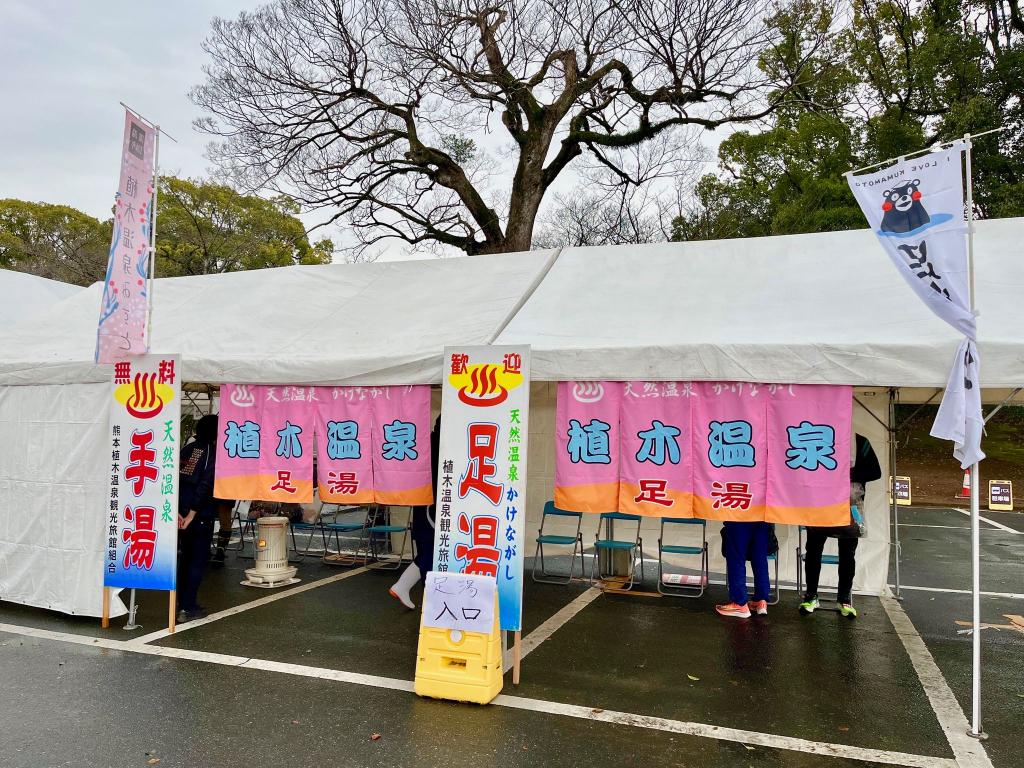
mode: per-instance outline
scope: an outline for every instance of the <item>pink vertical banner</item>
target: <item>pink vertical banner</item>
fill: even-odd
[[[312,501],[313,495],[312,479],[314,424],[312,404],[317,400],[316,388],[243,385],[223,385],[222,390],[215,488],[217,498],[259,500],[301,503]]]
[[[151,230],[156,130],[126,110],[119,184],[115,199],[113,229],[97,331],[95,359],[99,363],[110,363],[147,352],[145,330],[149,300],[146,282],[149,275],[149,253]]]
[[[624,390],[622,382],[598,381],[578,382],[564,381],[558,383],[556,411],[556,456],[554,500],[556,507],[568,511],[600,513],[617,511],[619,502],[620,442],[620,409]]]
[[[700,382],[692,384],[697,396],[692,403],[693,499],[693,513],[696,518],[741,521],[762,521],[765,515],[767,476],[767,391],[764,385],[744,383]]]
[[[848,386],[814,385],[763,385],[768,401],[768,463],[766,520],[771,522],[820,526],[840,526],[850,524],[849,477],[852,434],[852,388]]]
[[[373,400],[364,396],[368,388],[356,387],[316,387],[315,424],[317,451],[317,481],[320,499],[325,502],[356,504],[374,502],[373,452],[372,439],[373,428],[372,407]]]
[[[625,382],[621,408],[619,512],[661,517],[692,518],[692,486],[691,401],[693,397],[693,385],[688,382]]]
[[[430,387],[426,385],[382,387],[385,396],[375,398],[372,403],[374,429],[372,458],[374,491],[374,500],[378,503],[392,505],[428,505],[433,503],[430,407]]]

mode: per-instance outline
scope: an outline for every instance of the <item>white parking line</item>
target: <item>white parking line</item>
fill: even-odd
[[[1011,527],[979,515],[979,521],[986,523],[1007,532],[1018,535],[1024,535],[1024,532],[1015,529]],[[970,510],[958,509],[959,512],[969,517],[970,517]]]
[[[266,596],[262,598],[210,614],[201,619],[197,619],[178,625],[172,634],[167,628],[125,641],[134,644],[146,644],[202,626],[221,619],[236,615],[243,612],[309,591],[313,589],[337,582],[367,571],[368,567],[364,566]]]
[[[958,768],[992,768],[992,764],[980,741],[966,735],[970,724],[920,635],[898,601],[890,597],[884,596],[879,598],[909,657],[949,744],[953,751]]]
[[[601,595],[603,591],[596,587],[590,587],[536,628],[522,640],[521,657],[525,657],[581,611]]]
[[[502,707],[717,740],[836,758],[912,768],[976,768],[990,763],[965,763],[946,758],[828,743],[694,722],[675,720],[515,696],[499,695],[491,704]],[[23,636],[112,650],[295,675],[385,689],[412,692],[414,687],[411,681],[260,659],[142,644],[132,641],[119,641],[0,623],[0,631]]]

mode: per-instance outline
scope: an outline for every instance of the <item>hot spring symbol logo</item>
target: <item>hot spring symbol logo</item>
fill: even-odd
[[[132,382],[122,384],[115,389],[114,394],[115,400],[122,405],[131,416],[142,419],[148,419],[157,416],[165,405],[174,399],[174,390],[172,386],[166,384],[158,383],[156,372],[136,373]]]
[[[506,400],[510,391],[523,384],[523,377],[521,372],[508,370],[505,365],[488,363],[465,366],[463,371],[449,375],[449,383],[458,390],[458,397],[465,404],[478,407],[487,407],[499,404]]]
[[[878,234],[885,237],[902,238],[914,237],[928,229],[951,220],[954,215],[946,213],[929,215],[921,201],[920,180],[915,180],[902,183],[884,191],[882,204],[883,216]]]

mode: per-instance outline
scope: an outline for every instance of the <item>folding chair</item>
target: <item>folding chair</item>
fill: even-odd
[[[637,556],[639,556],[641,573],[640,584],[644,579],[644,571],[642,541],[640,534],[641,522],[642,518],[638,515],[634,515],[615,512],[601,513],[595,541],[595,557],[592,566],[591,581],[603,580],[613,574],[602,574],[599,563],[601,552],[625,551],[629,553],[630,559],[629,582],[621,589],[630,590],[634,584]],[[613,539],[612,527],[615,521],[636,523],[636,535],[632,540],[626,539]],[[601,537],[602,525],[605,530],[605,538]]]
[[[583,513],[562,510],[556,507],[553,501],[547,501],[543,509],[541,525],[537,537],[537,545],[532,572],[532,577],[535,582],[555,584],[569,584],[572,580],[578,551],[581,564],[581,578],[584,570],[583,557],[583,543],[581,531]],[[568,577],[561,577],[546,571],[544,559],[544,545],[573,546]],[[544,526],[548,516],[568,518],[574,518],[578,521],[575,535],[571,536],[544,533]],[[537,575],[538,557],[540,561],[541,577]]]
[[[803,550],[803,538],[806,530],[806,526],[800,525],[798,531],[798,541],[796,550],[797,592],[801,599],[803,598],[803,586],[802,582],[803,574],[803,566],[806,555]],[[838,567],[839,563],[839,559],[838,555],[828,555],[823,553],[821,559],[822,566],[828,565]]]
[[[695,598],[704,595],[709,579],[709,561],[708,544],[706,536],[706,520],[691,518],[662,518],[658,544],[658,592],[664,595]],[[686,555],[698,555],[702,558],[698,584],[686,583],[685,579],[692,579],[692,577],[680,575],[684,582],[678,585],[664,584],[663,554]],[[665,524],[697,525],[701,527],[702,542],[700,546],[665,544]]]
[[[237,549],[240,552],[244,550],[245,544],[245,530],[248,524],[243,521],[248,519],[248,515],[252,502],[247,500],[243,501],[241,500],[236,502],[233,512],[233,516],[232,520],[233,528],[237,526],[239,534],[239,539]]]
[[[334,520],[330,523],[324,522],[323,527],[325,539],[325,550],[324,559],[335,564],[348,565],[355,565],[359,560],[359,556],[362,549],[364,533],[367,527],[369,519],[369,509],[362,506],[351,506],[343,507],[339,506],[332,512]],[[342,538],[356,539],[356,547],[351,555],[343,555],[341,543]],[[360,520],[338,521],[341,515],[359,511],[364,510]],[[334,535],[337,551],[332,553],[327,546],[326,537],[330,534]],[[367,562],[368,555],[364,550],[362,560],[363,564]],[[356,536],[343,536],[343,534],[359,534]]]
[[[315,534],[318,530],[321,535],[323,546],[322,554],[327,555],[327,543],[326,532],[324,528],[324,518],[328,513],[329,507],[334,506],[321,501],[314,520],[307,522],[302,521],[289,524],[292,542],[292,548],[300,562],[311,553],[312,542]],[[309,536],[305,549],[300,551],[296,538],[296,531],[309,532]]]
[[[405,562],[403,556],[410,532],[412,519],[412,513],[404,525],[394,525],[390,523],[390,514],[388,514],[388,523],[376,523],[378,519],[384,516],[385,507],[377,506],[368,513],[367,524],[364,528],[361,537],[361,544],[365,541],[365,563],[372,559],[376,562],[371,567],[377,570],[399,570]],[[382,558],[377,549],[377,543],[383,539],[389,541],[392,535],[402,533],[402,543],[399,547],[397,557],[390,563]]]

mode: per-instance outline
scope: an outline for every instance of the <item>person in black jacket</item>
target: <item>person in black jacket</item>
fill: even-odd
[[[179,513],[178,615],[177,620],[181,622],[203,617],[205,613],[197,601],[198,592],[210,555],[214,523],[224,502],[213,496],[215,474],[216,444],[218,433],[218,415],[205,415],[197,423],[194,439],[183,448],[180,456]]]
[[[856,618],[857,613],[852,603],[852,588],[856,565],[855,556],[860,534],[859,526],[852,520],[850,525],[835,527],[807,527],[805,562],[806,590],[803,601],[798,608],[804,616],[813,613],[820,605],[817,594],[823,548],[828,537],[833,536],[837,538],[839,559],[837,599],[840,613],[850,619]],[[858,507],[860,515],[864,514],[863,503],[866,483],[881,478],[881,470],[877,457],[869,441],[861,435],[856,435],[855,453],[850,471],[851,491],[851,508]]]

